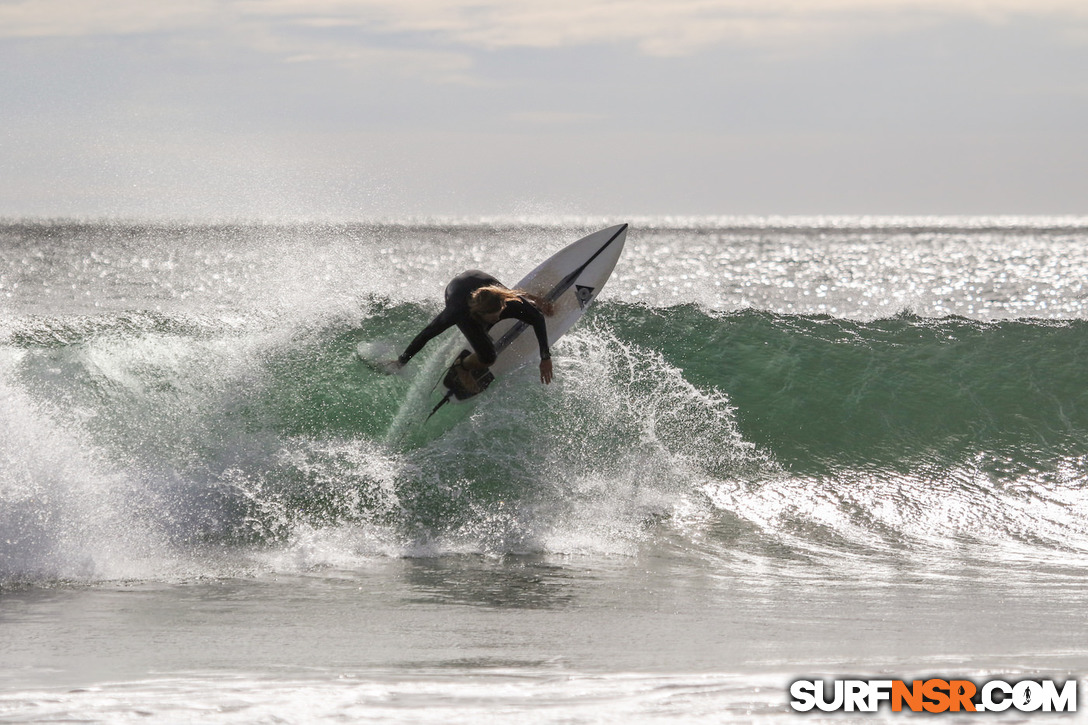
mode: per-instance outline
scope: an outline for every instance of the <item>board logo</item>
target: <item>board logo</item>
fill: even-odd
[[[579,302],[580,307],[583,311],[592,300],[595,288],[579,285],[575,285],[576,291],[576,296]]]

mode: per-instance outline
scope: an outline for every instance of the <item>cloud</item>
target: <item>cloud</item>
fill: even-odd
[[[280,58],[287,63],[324,63],[352,70],[380,70],[383,74],[421,77],[440,82],[479,85],[480,81],[472,77],[473,61],[467,53],[416,47],[389,47],[325,38],[309,38],[290,33],[274,32],[260,25],[238,28],[235,38],[245,47]]]
[[[0,3],[0,37],[19,38],[68,37],[106,35],[126,35],[178,30],[206,26],[213,21],[221,10],[223,3],[212,0],[190,0],[185,3],[148,3],[129,0],[100,1],[62,0],[11,0]]]
[[[674,0],[628,0],[622,3],[608,0],[551,0],[545,3],[528,0],[421,0],[401,3],[376,0],[360,3],[318,0],[317,6],[346,19],[356,15],[386,32],[432,32],[460,44],[487,49],[514,47],[551,48],[564,46],[624,42],[634,43],[648,55],[682,55],[721,43],[761,44],[891,31],[920,24],[937,24],[956,19],[971,19],[992,23],[1006,23],[1024,17],[1088,20],[1088,5],[1082,0]],[[297,3],[293,0],[276,0],[281,11]]]
[[[0,0],[0,38],[56,38],[176,35],[174,47],[180,53],[251,51],[291,64],[317,64],[460,85],[486,85],[473,60],[480,53],[514,48],[548,49],[608,45],[631,45],[649,57],[678,57],[721,45],[767,48],[782,56],[807,56],[818,47],[869,36],[877,36],[967,19],[992,24],[1012,23],[1024,18],[1051,18],[1061,39],[1076,43],[1088,38],[1088,4],[1083,0],[667,0],[343,0],[188,0],[184,3],[137,0]],[[515,120],[537,123],[572,123],[571,118],[524,118]]]
[[[629,41],[652,55],[678,55],[723,42],[768,42],[845,33],[895,29],[905,23],[940,22],[956,18],[969,18],[1000,24],[1024,17],[1055,18],[1088,21],[1088,5],[1082,0],[669,0],[548,0],[194,0],[181,3],[149,3],[142,0],[12,0],[0,3],[0,37],[50,37],[133,34],[200,28],[227,29],[260,23],[287,33],[291,28],[328,29],[356,28],[372,34],[426,34],[457,44],[484,49],[515,47],[544,48]]]
[[[366,25],[365,8],[356,2],[350,16],[330,16],[299,3],[250,3],[225,0],[189,0],[185,3],[150,3],[139,0],[20,0],[0,2],[0,37],[25,39],[135,36],[155,34],[187,33],[200,39],[195,43],[203,48],[210,43],[241,48],[276,57],[287,63],[324,63],[355,69],[379,69],[389,73],[426,77],[440,82],[479,83],[471,77],[472,60],[466,53],[415,46],[387,46],[324,35],[319,31],[348,26],[356,28]],[[319,32],[303,32],[308,28]]]

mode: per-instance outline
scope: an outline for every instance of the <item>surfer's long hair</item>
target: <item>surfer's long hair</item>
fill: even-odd
[[[537,295],[515,289],[513,290],[498,286],[486,286],[477,289],[470,294],[468,306],[471,312],[482,314],[501,313],[507,303],[522,298],[529,301],[545,316],[550,316],[554,314],[554,307],[553,303]]]

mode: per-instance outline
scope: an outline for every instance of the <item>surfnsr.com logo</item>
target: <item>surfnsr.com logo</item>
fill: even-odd
[[[875,712],[886,702],[893,712],[907,711],[936,713],[953,712],[1003,712],[1010,709],[1021,712],[1077,712],[1077,682],[1074,678],[1062,683],[1048,679],[1015,681],[994,680],[978,683],[970,680],[930,678],[910,681],[883,679],[796,680],[789,688],[791,709],[800,712],[819,711]]]

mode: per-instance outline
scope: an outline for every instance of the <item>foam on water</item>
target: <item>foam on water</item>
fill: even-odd
[[[154,577],[167,555],[159,532],[153,522],[154,497],[97,457],[80,432],[54,422],[55,415],[10,383],[10,369],[14,361],[7,357],[0,377],[0,471],[0,582],[14,580],[85,580]]]
[[[269,721],[310,722],[455,723],[471,724],[494,719],[497,712],[515,716],[520,723],[548,723],[581,721],[627,723],[675,722],[678,717],[690,723],[719,723],[722,717],[768,716],[785,720],[789,716],[776,697],[784,681],[781,676],[737,676],[695,673],[667,675],[574,673],[520,668],[505,670],[492,668],[474,672],[420,671],[406,678],[400,673],[326,675],[325,679],[278,679],[231,676],[154,679],[130,683],[114,683],[62,693],[30,692],[0,696],[0,716],[29,716],[50,721],[88,717],[118,722],[155,719],[186,720],[197,718],[211,723],[247,723]]]

